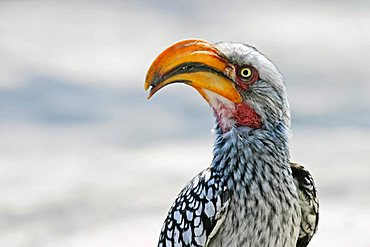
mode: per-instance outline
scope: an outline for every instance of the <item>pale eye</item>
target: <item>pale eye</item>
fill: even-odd
[[[239,71],[239,75],[241,79],[248,80],[252,75],[252,69],[248,67],[243,67],[245,68],[241,68]]]

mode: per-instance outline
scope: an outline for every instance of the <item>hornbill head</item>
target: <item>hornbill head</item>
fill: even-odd
[[[174,83],[183,83],[191,86],[196,89],[214,110],[219,125],[223,132],[228,132],[232,127],[245,126],[252,128],[270,128],[283,121],[288,128],[290,124],[289,106],[282,76],[273,63],[253,47],[241,43],[225,42],[211,43],[203,40],[189,39],[175,43],[162,52],[151,65],[147,73],[145,81],[145,90],[150,89],[149,98],[164,86]]]

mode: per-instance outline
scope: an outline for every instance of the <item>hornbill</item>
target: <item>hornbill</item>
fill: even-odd
[[[280,247],[307,246],[316,231],[318,222],[318,199],[313,179],[309,172],[301,165],[290,162],[288,139],[290,131],[290,113],[285,86],[282,75],[271,61],[253,47],[242,43],[228,42],[211,43],[203,40],[189,39],[175,43],[162,52],[152,64],[147,73],[145,81],[145,89],[150,91],[148,98],[165,86],[174,83],[184,83],[196,89],[212,108],[216,119],[215,132],[214,156],[210,166],[193,178],[180,193],[170,209],[161,231],[158,246],[191,246],[226,247],[247,246]]]

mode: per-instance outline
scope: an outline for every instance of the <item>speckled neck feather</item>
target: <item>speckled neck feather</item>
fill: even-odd
[[[289,170],[289,160],[288,135],[289,131],[285,125],[281,122],[272,129],[257,129],[246,126],[234,127],[225,134],[217,124],[215,128],[216,137],[214,149],[214,158],[211,166],[220,171],[229,175],[237,171],[249,170],[253,166],[259,167],[264,165],[271,166],[273,165],[280,169],[285,169]],[[241,165],[247,166],[248,163],[248,167],[241,167]]]
[[[289,163],[288,130],[283,123],[279,123],[272,129],[255,129],[248,127],[235,127],[225,134],[216,126],[216,140],[214,150],[214,157],[211,167],[224,178],[224,182],[231,194],[232,199],[229,206],[229,211],[234,213],[226,215],[225,226],[216,239],[212,240],[212,246],[220,246],[217,242],[222,242],[224,246],[244,246],[244,242],[250,244],[245,246],[295,246],[297,236],[299,228],[294,226],[299,225],[300,215],[296,188],[294,184]],[[229,236],[238,236],[237,239]]]

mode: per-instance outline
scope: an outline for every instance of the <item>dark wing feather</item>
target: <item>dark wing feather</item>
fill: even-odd
[[[297,188],[300,201],[301,211],[302,216],[299,235],[296,246],[299,247],[306,247],[312,238],[312,236],[316,233],[318,224],[319,214],[318,209],[319,205],[316,188],[312,177],[308,170],[307,170],[301,165],[295,163],[291,163],[292,174],[294,179],[294,182]]]
[[[222,182],[221,176],[217,173],[208,168],[193,178],[179,194],[171,208],[163,225],[158,244],[159,247],[180,246],[198,247],[205,246],[208,239],[214,235],[221,221],[219,221],[226,212],[229,198],[229,194]]]

